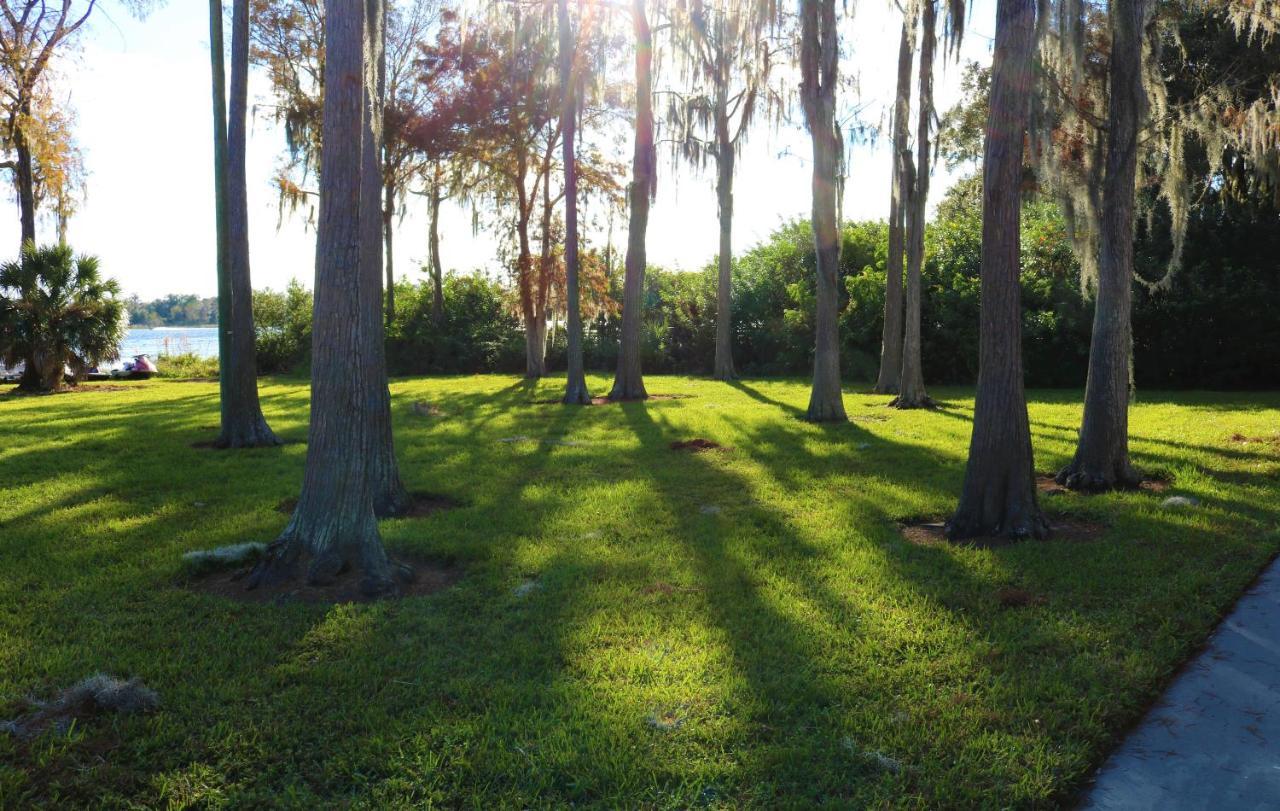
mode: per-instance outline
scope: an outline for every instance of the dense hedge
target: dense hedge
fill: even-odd
[[[1139,386],[1217,388],[1280,386],[1280,267],[1280,214],[1269,206],[1233,207],[1209,201],[1192,219],[1183,266],[1166,292],[1152,293],[1139,284],[1135,298],[1135,367]],[[482,275],[452,275],[444,283],[444,327],[432,324],[430,284],[401,282],[397,289],[397,314],[388,331],[388,358],[391,374],[519,372],[524,368],[523,337],[509,288]],[[769,239],[736,259],[733,285],[735,364],[744,375],[808,375],[812,369],[814,256],[808,222],[796,222],[781,228]],[[1051,203],[1035,200],[1024,205],[1022,247],[1024,357],[1028,386],[1082,387],[1085,379],[1092,314],[1058,209]],[[981,229],[979,185],[973,180],[958,183],[941,202],[927,235],[922,324],[925,380],[934,384],[972,384],[977,372]],[[715,354],[715,263],[699,271],[675,273],[653,267],[646,276],[643,361],[646,372],[706,374]],[[888,228],[883,222],[848,223],[843,230],[841,331],[843,372],[849,381],[872,381],[878,369]],[[259,335],[259,366],[264,373],[304,367],[309,350],[310,295],[295,284],[284,293],[259,293],[255,298]],[[602,316],[587,325],[585,351],[588,368],[608,372],[616,365],[619,318]],[[1148,280],[1161,276],[1168,256],[1167,229],[1156,219],[1150,235],[1139,229],[1138,272]],[[547,353],[550,369],[564,369],[565,336],[562,328],[552,332]],[[616,278],[614,296],[620,298],[621,278]]]

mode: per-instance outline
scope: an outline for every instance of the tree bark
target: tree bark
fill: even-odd
[[[1098,281],[1082,424],[1074,460],[1057,475],[1058,482],[1071,489],[1095,492],[1138,486],[1141,478],[1131,465],[1128,453],[1128,416],[1132,338],[1131,313],[1133,262],[1133,219],[1139,121],[1145,114],[1147,99],[1142,83],[1142,32],[1145,25],[1147,0],[1114,0],[1109,4],[1112,37],[1106,167],[1104,179]]]
[[[923,0],[919,79],[919,113],[917,137],[917,156],[914,174],[914,186],[909,197],[907,252],[907,275],[905,295],[905,317],[901,375],[899,379],[899,393],[892,403],[896,408],[909,409],[932,406],[923,382],[921,329],[922,269],[924,260],[926,216],[930,176],[930,132],[933,116],[933,65],[936,39],[937,0]]]
[[[835,96],[838,66],[838,35],[834,0],[801,0],[801,96],[807,127],[811,135],[813,155],[812,194],[812,221],[816,253],[816,304],[815,317],[816,337],[813,385],[806,418],[813,422],[842,421],[847,419],[843,404],[840,378],[838,317],[840,285],[837,189],[839,185],[840,141],[835,124]]]
[[[568,320],[568,371],[565,395],[562,401],[566,404],[590,404],[591,396],[586,386],[584,365],[583,326],[580,309],[577,178],[575,143],[577,111],[575,81],[572,69],[575,49],[566,0],[558,0],[560,77],[564,99],[562,114],[562,155],[565,177],[565,234],[566,289]]]
[[[519,289],[523,321],[525,325],[526,363],[526,379],[537,379],[545,375],[545,343],[546,331],[545,314],[538,305],[538,296],[534,289],[534,278],[533,259],[529,236],[530,217],[532,202],[524,185],[525,162],[522,156],[518,161],[517,181],[518,209],[516,226],[517,236],[517,282]]]
[[[433,287],[432,318],[434,325],[438,328],[442,327],[444,322],[442,261],[440,255],[439,216],[441,201],[441,195],[439,187],[439,172],[430,184],[429,195],[429,228],[428,243],[432,283]]]
[[[386,369],[385,329],[382,318],[384,291],[382,286],[384,221],[385,211],[383,204],[384,175],[383,170],[384,116],[386,100],[386,28],[388,0],[365,0],[367,12],[366,45],[370,63],[366,68],[373,93],[372,100],[362,108],[363,129],[366,134],[362,144],[361,193],[362,211],[378,212],[379,216],[361,217],[362,277],[370,290],[363,300],[377,302],[370,316],[373,326],[366,334],[367,350],[381,376],[375,392],[379,406],[372,414],[372,428],[378,440],[370,465],[374,483],[373,497],[375,514],[380,517],[400,515],[410,506],[411,499],[399,475],[395,454],[390,397]]]
[[[395,185],[389,182],[385,182],[383,192],[384,196],[382,229],[384,242],[386,299],[385,306],[385,325],[390,328],[395,316],[394,257],[394,230],[393,225],[395,206]]]
[[[380,186],[376,155],[370,160],[370,144],[377,145],[377,71],[365,56],[378,53],[376,31],[381,20],[379,0],[326,0],[326,53],[324,106],[314,309],[312,401],[308,451],[301,497],[288,526],[272,545],[248,582],[251,589],[303,577],[310,583],[323,585],[349,569],[359,573],[361,591],[370,597],[394,594],[408,570],[390,562],[381,541],[374,511],[377,478],[374,466],[382,443],[378,423],[385,402],[386,380],[381,355],[374,349],[381,340],[380,266],[367,260],[377,250],[381,219],[378,195],[367,192]],[[375,249],[367,244],[373,234]]]
[[[262,413],[257,388],[256,345],[252,297],[246,169],[247,133],[247,95],[249,52],[249,0],[234,0],[233,9],[229,108],[227,122],[226,171],[224,178],[226,239],[225,251],[231,353],[220,361],[220,381],[226,381],[221,390],[225,404],[218,446],[228,448],[275,446],[281,443],[268,425]]]
[[[726,381],[736,379],[732,348],[732,260],[733,180],[735,164],[734,145],[730,136],[727,106],[727,76],[721,76],[716,95],[716,141],[717,191],[719,230],[719,254],[718,258],[716,344],[714,367],[714,379]]]
[[[36,240],[36,205],[34,191],[34,164],[30,146],[24,128],[31,115],[30,99],[23,99],[20,109],[20,120],[17,126],[13,127],[13,137],[15,153],[15,181],[19,205],[21,242],[19,248],[29,243],[34,245]],[[219,17],[219,37],[221,32],[221,18]],[[221,64],[222,57],[220,53],[217,60]]]
[[[914,59],[914,14],[905,13],[900,44],[895,102],[893,117],[891,190],[885,299],[880,370],[874,389],[877,393],[894,394],[898,393],[903,351],[904,327],[903,274],[905,205],[909,195],[904,185],[906,176],[904,161],[909,149],[908,132],[910,115],[911,69]]]
[[[978,537],[1043,538],[1049,528],[1038,506],[1029,422],[1023,386],[1019,271],[1022,156],[1029,111],[1036,18],[1036,0],[999,0],[983,171],[983,222],[979,373],[970,450],[962,493],[956,513],[947,524],[948,537],[957,540]]]
[[[647,225],[656,176],[656,159],[652,89],[652,35],[646,13],[645,0],[633,0],[632,16],[636,45],[635,69],[636,85],[636,114],[632,181],[628,190],[629,200],[628,244],[625,261],[622,322],[617,373],[609,398],[615,400],[646,399],[648,395],[643,382],[640,344],[642,321],[644,277],[647,263],[646,248]]]
[[[235,422],[232,411],[234,401],[231,370],[234,363],[234,337],[231,310],[232,296],[228,258],[229,240],[227,186],[228,140],[225,61],[223,35],[223,15],[222,0],[210,0],[210,51],[211,61],[215,208],[215,254],[217,286],[220,405],[220,424],[224,429]]]

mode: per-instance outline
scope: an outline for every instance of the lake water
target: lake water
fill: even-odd
[[[122,359],[129,359],[140,354],[148,354],[153,360],[165,355],[192,353],[204,358],[212,358],[218,356],[218,340],[216,327],[162,327],[160,328],[132,328],[127,330],[125,339],[121,345],[120,354]]]

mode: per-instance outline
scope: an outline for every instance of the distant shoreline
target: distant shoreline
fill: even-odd
[[[176,330],[199,329],[216,329],[218,324],[208,324],[206,325],[167,325],[157,326],[135,325],[130,325],[127,329],[134,330]]]

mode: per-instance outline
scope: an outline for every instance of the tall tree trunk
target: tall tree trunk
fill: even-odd
[[[728,77],[723,77],[717,88],[716,107],[716,135],[717,193],[719,224],[719,250],[718,263],[716,341],[714,371],[715,379],[727,381],[736,378],[732,348],[732,242],[734,149],[729,130],[725,81]]]
[[[386,28],[388,0],[364,0],[367,8],[367,50],[370,55],[369,82],[373,90],[372,101],[363,108],[364,131],[367,135],[362,144],[361,211],[378,212],[379,216],[361,217],[362,278],[371,290],[362,300],[377,303],[370,316],[373,326],[365,336],[369,344],[367,350],[381,374],[380,382],[375,392],[379,406],[372,414],[372,427],[378,440],[369,466],[374,479],[373,501],[376,515],[380,517],[399,515],[410,506],[411,500],[399,474],[395,454],[390,397],[386,369],[385,329],[382,321],[384,293],[382,284],[384,223],[383,178],[384,117],[386,93]]]
[[[886,286],[882,340],[882,351],[879,374],[874,390],[883,394],[898,393],[902,362],[904,329],[903,275],[905,206],[910,194],[904,186],[906,175],[904,163],[909,150],[908,137],[910,115],[911,69],[914,59],[915,17],[914,9],[904,12],[898,64],[897,85],[893,117],[891,189]]]
[[[320,192],[314,307],[312,402],[308,450],[301,497],[290,521],[249,580],[250,588],[304,577],[308,583],[325,584],[349,569],[359,573],[361,591],[371,597],[394,593],[407,570],[390,562],[380,539],[374,508],[377,477],[374,467],[382,443],[378,423],[386,389],[385,369],[376,347],[381,341],[381,267],[370,263],[368,241],[372,234],[376,251],[381,221],[378,195],[367,191],[381,186],[376,160],[369,160],[368,145],[377,142],[376,122],[377,75],[365,56],[377,54],[375,33],[380,21],[380,0],[326,0],[326,54]]]
[[[386,301],[385,302],[385,324],[389,328],[394,321],[395,313],[394,256],[394,229],[393,224],[395,208],[395,185],[388,182],[384,184],[384,193],[382,230],[384,244]]]
[[[835,0],[801,0],[801,95],[807,127],[811,135],[813,153],[812,220],[816,253],[816,338],[813,385],[806,417],[813,422],[846,421],[840,379],[838,311],[840,292],[838,214],[837,194],[841,143],[835,124],[835,98],[839,55]]]
[[[999,0],[983,171],[983,239],[982,244],[979,373],[969,457],[960,503],[946,530],[956,540],[977,537],[1045,538],[1049,528],[1038,506],[1029,423],[1023,385],[1019,272],[1020,268],[1020,215],[1023,143],[1029,115],[1032,55],[1035,46],[1036,0]]]
[[[229,234],[227,188],[228,139],[225,61],[222,0],[210,0],[210,52],[211,56],[215,209],[215,255],[217,282],[218,332],[220,399],[220,423],[223,428],[234,423],[233,406],[234,402],[232,370],[235,347],[231,310],[232,296],[229,266]]]
[[[30,145],[24,128],[31,119],[31,106],[29,98],[24,98],[20,106],[19,123],[12,128],[15,153],[15,179],[19,205],[21,242],[19,247],[28,243],[35,244],[36,236],[36,206],[34,190],[34,163]],[[221,18],[219,10],[218,35],[221,39]],[[219,52],[216,63],[221,66],[223,56]],[[221,80],[216,80],[215,93],[221,86]],[[218,121],[225,122],[225,115]]]
[[[256,345],[252,298],[246,170],[247,132],[247,94],[249,51],[249,0],[234,0],[233,9],[229,109],[227,131],[225,189],[225,254],[231,353],[220,360],[220,378],[224,403],[221,432],[216,445],[228,448],[272,446],[280,444],[262,414],[257,388]]]
[[[902,366],[899,382],[899,393],[892,403],[895,407],[909,409],[932,406],[923,382],[921,329],[922,269],[924,260],[926,216],[930,176],[930,132],[933,116],[933,63],[937,40],[936,33],[937,0],[923,0],[919,77],[919,113],[917,139],[917,157],[914,175],[914,187],[909,199],[907,249],[907,279],[905,295],[905,317]]]
[[[640,339],[643,315],[643,287],[647,261],[646,250],[647,227],[652,196],[656,185],[656,154],[654,142],[654,119],[652,101],[652,35],[647,18],[645,0],[632,0],[632,17],[636,43],[635,71],[636,81],[636,115],[632,181],[628,190],[629,200],[628,244],[625,261],[622,322],[617,373],[609,398],[616,400],[646,399],[647,395],[642,376]]]
[[[562,150],[565,178],[565,206],[566,240],[565,249],[568,326],[568,369],[566,391],[563,400],[564,404],[590,404],[591,396],[586,386],[584,365],[583,326],[580,309],[578,222],[577,175],[575,147],[577,108],[573,65],[575,49],[566,0],[558,0],[560,77],[564,98],[562,113]]]
[[[441,202],[440,181],[438,170],[430,185],[429,194],[429,228],[428,243],[433,290],[432,313],[433,324],[438,328],[442,327],[444,322],[442,261],[440,256],[439,215]]]
[[[1103,195],[1098,281],[1082,424],[1074,460],[1058,474],[1057,480],[1068,488],[1093,492],[1138,486],[1140,477],[1130,464],[1128,452],[1128,416],[1132,338],[1131,313],[1133,263],[1133,219],[1139,121],[1145,114],[1147,99],[1142,83],[1142,32],[1145,27],[1147,0],[1114,0],[1109,4],[1112,37],[1106,167]]]

